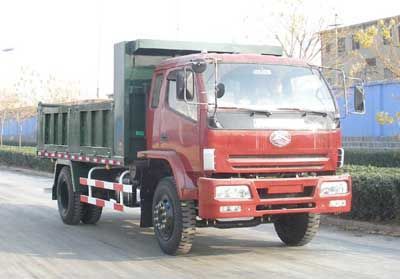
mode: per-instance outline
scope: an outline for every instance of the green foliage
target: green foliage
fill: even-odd
[[[15,153],[19,153],[35,155],[36,153],[36,147],[28,146],[21,146],[23,147],[8,145],[2,145],[4,146],[0,146],[0,151],[6,151]]]
[[[345,172],[349,172],[352,177],[353,187],[352,191],[353,195],[352,205],[352,209],[350,213],[343,215],[348,218],[369,221],[387,221],[400,220],[400,168],[381,168],[369,166],[346,166],[343,170]]]
[[[36,156],[36,148],[32,147],[27,147],[22,149],[22,150],[17,147],[13,148],[14,147],[10,147],[4,148],[4,145],[0,150],[0,165],[12,166],[31,169],[41,171],[49,172],[53,172],[54,164],[50,160],[46,159],[42,159]]]
[[[356,149],[346,149],[345,154],[345,163],[351,165],[375,166],[378,167],[400,167],[400,150],[377,151],[361,149],[360,150]]]
[[[375,117],[376,120],[379,124],[384,125],[392,124],[396,121],[400,121],[400,112],[397,112],[395,116],[390,115],[388,112],[378,112]]]

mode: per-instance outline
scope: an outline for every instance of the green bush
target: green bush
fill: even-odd
[[[358,166],[345,166],[344,171],[351,173],[353,184],[353,190],[352,209],[350,213],[343,215],[347,218],[369,221],[383,221],[400,220],[400,168],[385,168]]]
[[[400,167],[400,150],[390,150],[380,151],[361,149],[345,149],[345,163],[351,165],[375,166],[378,167]]]
[[[4,146],[0,146],[0,151],[6,151],[19,153],[35,155],[36,153],[36,147],[28,146],[22,146],[22,147],[10,145],[2,145]]]
[[[21,149],[19,153],[16,149],[10,150],[6,150],[0,147],[0,164],[10,166],[14,166],[23,168],[27,168],[35,170],[49,172],[53,172],[54,168],[54,164],[48,159],[42,159],[36,156],[35,152],[32,153],[31,150],[27,151],[21,151]]]

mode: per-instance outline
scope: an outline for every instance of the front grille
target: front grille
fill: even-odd
[[[260,199],[268,199],[287,198],[294,198],[311,197],[313,196],[315,187],[313,186],[305,186],[303,191],[302,192],[294,193],[268,193],[268,188],[261,188],[257,189],[258,194]]]
[[[325,164],[330,160],[327,154],[301,154],[295,155],[291,154],[289,155],[229,155],[228,161],[232,167],[232,168],[237,170],[244,169],[260,169],[274,171],[283,169],[292,170],[300,169],[307,170],[318,170],[323,168]]]

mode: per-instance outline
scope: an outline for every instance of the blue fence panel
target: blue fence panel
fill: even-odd
[[[36,145],[37,122],[37,118],[38,117],[35,116],[22,120],[21,124],[22,128],[22,145]],[[18,122],[14,119],[7,119],[4,124],[3,137],[3,142],[10,144],[17,144],[19,141],[19,129]]]
[[[394,123],[389,125],[381,125],[376,120],[376,116],[378,112],[387,112],[393,117],[395,117],[397,112],[400,112],[400,82],[387,82],[383,83],[370,83],[365,86],[366,106],[366,115],[358,115],[352,114],[345,117],[341,120],[342,134],[347,137],[384,137],[400,135],[400,123],[396,118]],[[353,89],[349,89],[349,107],[352,108]],[[338,102],[340,107],[344,108],[344,99],[339,97]]]
[[[395,116],[397,112],[400,112],[400,83],[396,84],[392,83],[381,87],[382,92],[382,111],[387,111],[393,116]],[[394,123],[391,125],[386,125],[382,126],[382,136],[392,136],[400,134],[400,122],[396,118]]]

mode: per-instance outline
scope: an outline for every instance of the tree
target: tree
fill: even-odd
[[[379,20],[376,24],[372,25],[365,29],[361,29],[356,32],[355,36],[355,40],[358,41],[361,47],[371,50],[375,55],[378,61],[383,64],[385,68],[391,71],[393,79],[400,78],[400,41],[394,37],[395,32],[394,31],[396,27],[399,27],[399,23],[397,18],[392,18],[384,20]]]
[[[359,43],[361,47],[368,49],[373,53],[376,58],[377,62],[382,64],[384,68],[388,72],[391,79],[400,79],[400,33],[397,39],[394,35],[396,26],[399,33],[400,31],[399,17],[394,17],[383,20],[380,20],[375,24],[368,26],[367,28],[358,30],[355,35],[355,40]],[[375,117],[377,122],[384,125],[396,124],[400,126],[400,111],[395,113],[392,115],[385,111],[381,112],[378,112]],[[361,59],[365,59],[361,53],[359,53]]]
[[[50,74],[46,77],[44,77],[36,70],[26,66],[20,68],[19,75],[13,87],[1,90],[0,99],[0,120],[1,125],[0,138],[0,145],[3,145],[5,121],[8,119],[15,119],[18,126],[18,132],[19,144],[21,147],[22,141],[22,125],[24,120],[35,115],[37,109],[36,107],[39,101],[50,103],[55,103],[70,102],[76,100],[79,96],[79,83],[71,81],[67,81],[56,78],[55,75]]]
[[[320,33],[327,25],[324,17],[315,18],[311,18],[304,13],[303,14],[302,7],[305,1],[301,0],[293,0],[289,1],[285,1],[281,10],[283,11],[274,15],[277,19],[277,23],[274,32],[276,39],[282,48],[285,56],[298,58],[314,64],[321,52],[321,40]]]
[[[32,117],[36,115],[37,109],[37,108],[32,106],[30,107],[22,107],[14,109],[10,109],[7,111],[7,115],[8,119],[15,119],[17,123],[18,129],[18,143],[20,148],[22,146],[23,120]]]
[[[26,66],[20,68],[19,78],[14,85],[14,89],[18,98],[20,106],[36,106],[38,102],[51,103],[58,103],[72,101],[78,98],[80,91],[78,82],[70,81],[59,79],[53,74],[49,74],[48,76],[44,76],[34,69]]]

